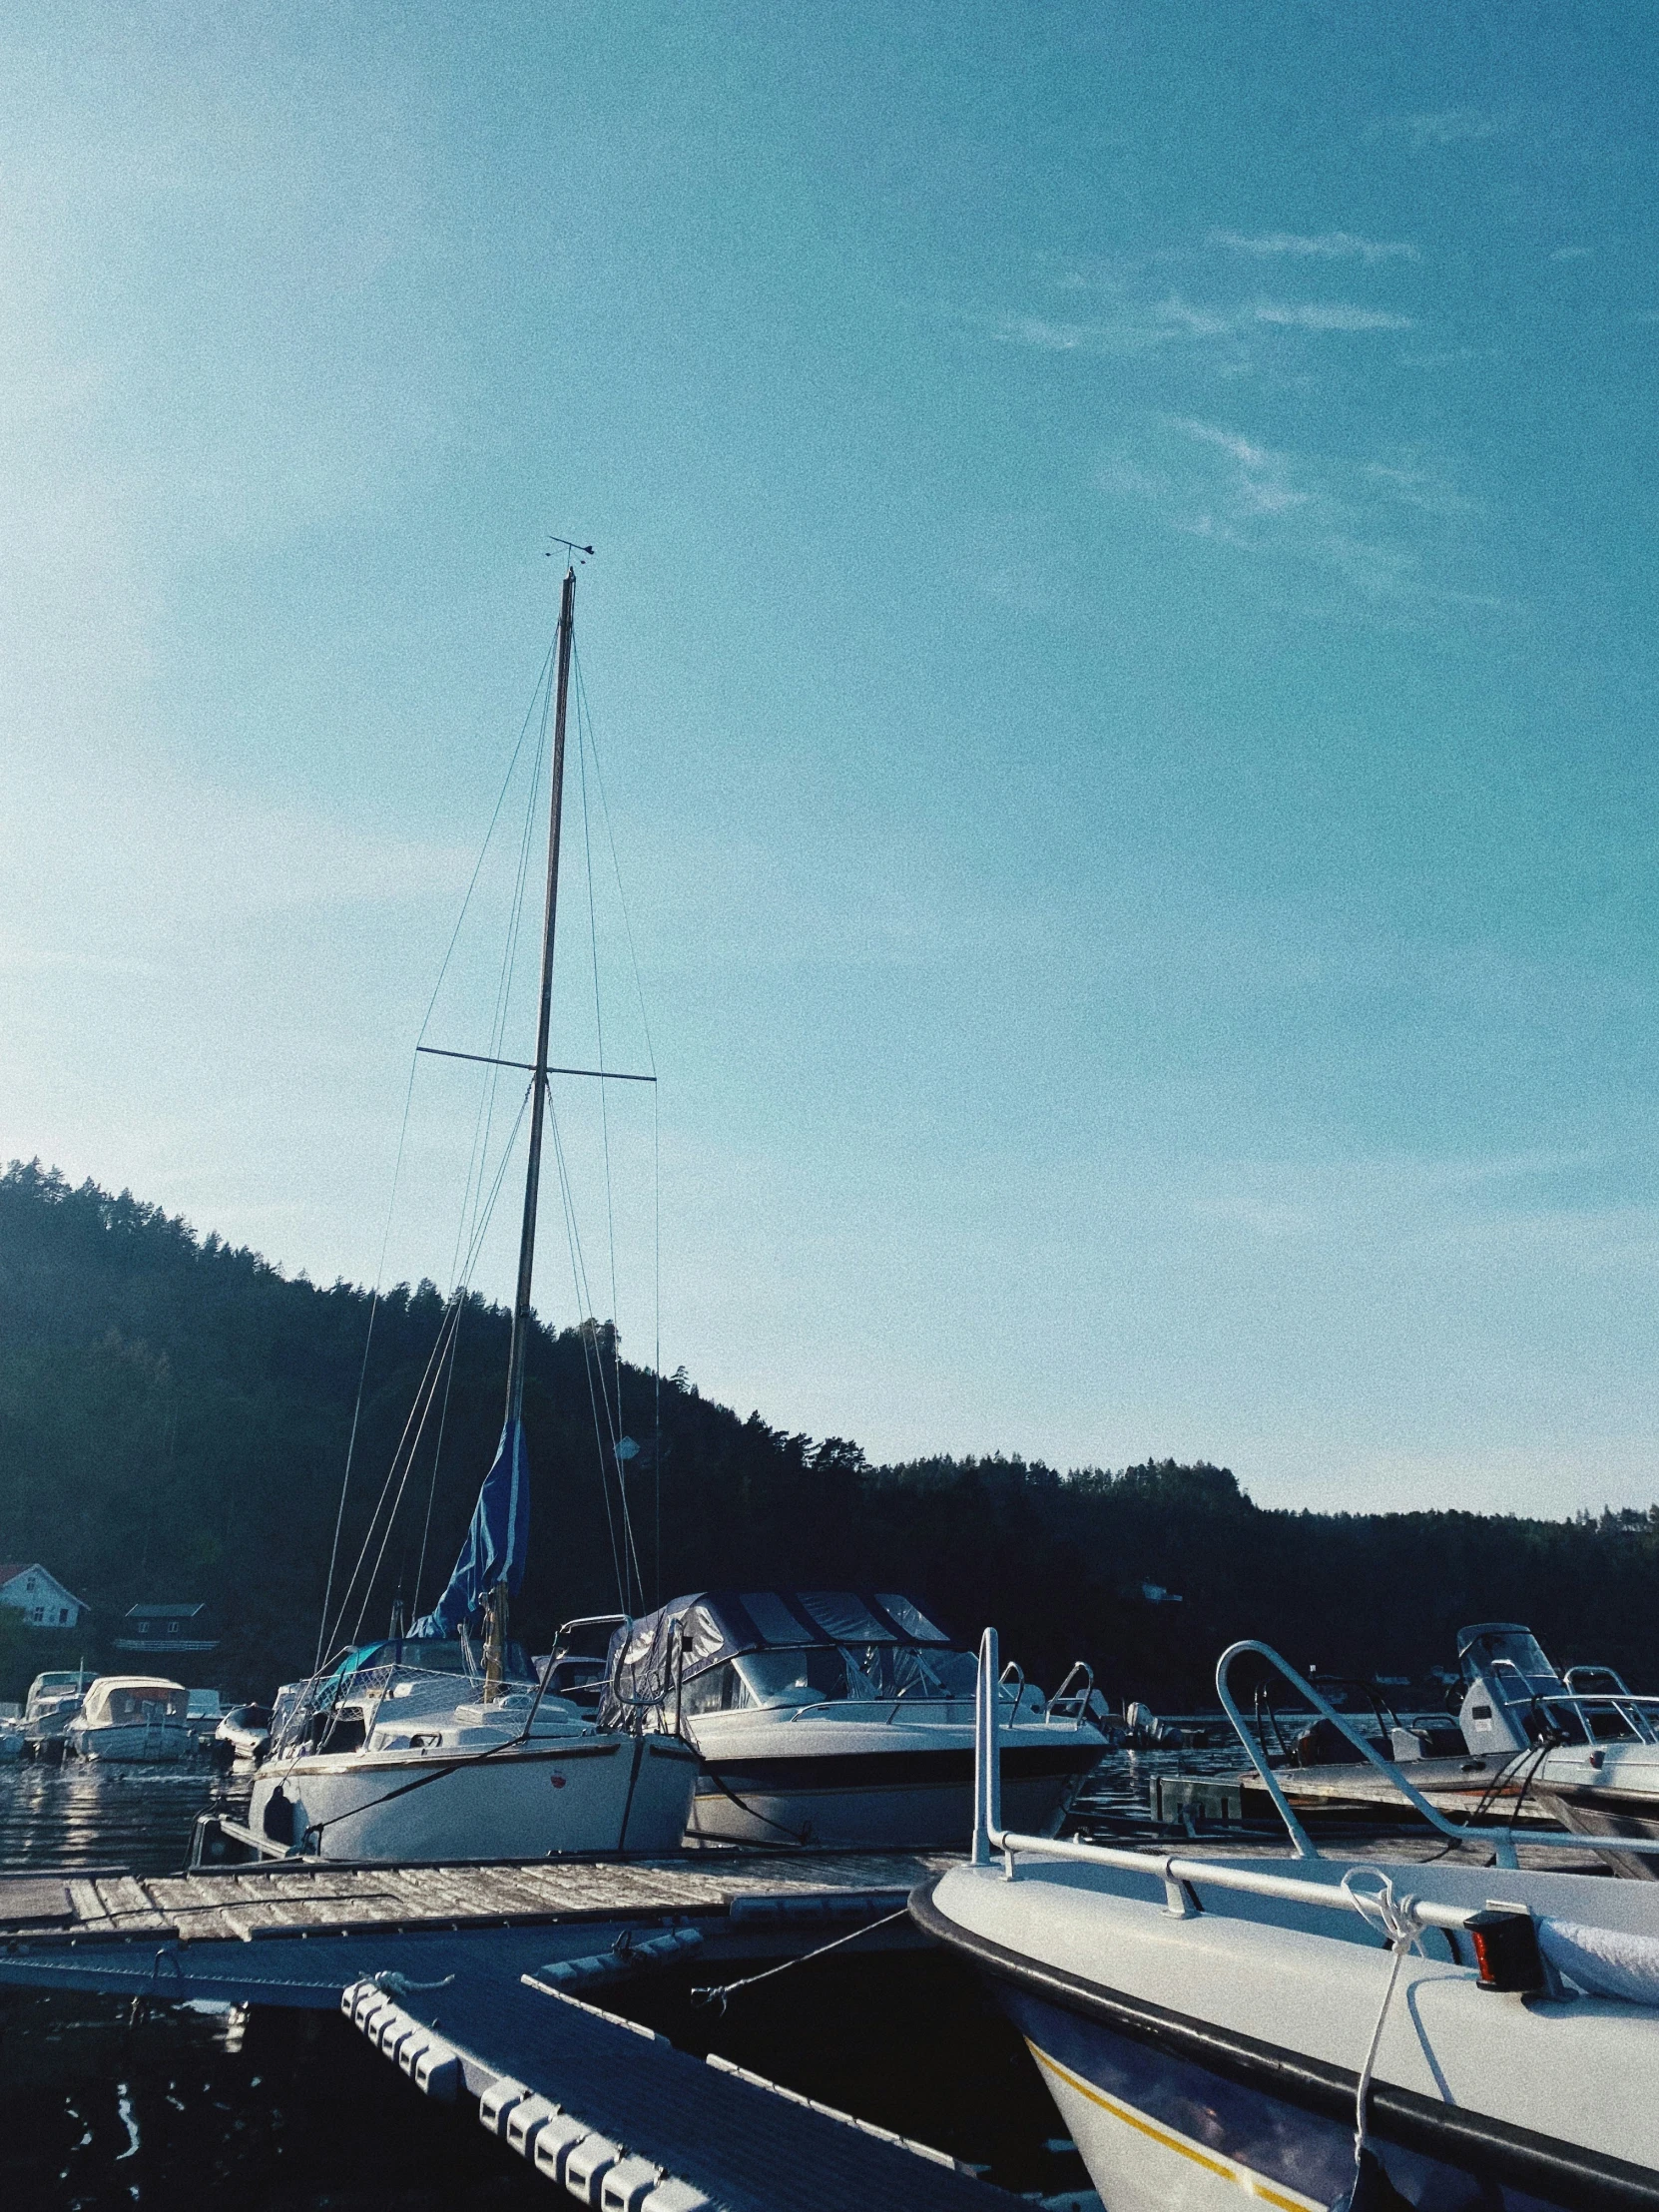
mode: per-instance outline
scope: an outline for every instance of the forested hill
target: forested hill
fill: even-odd
[[[1351,1673],[1412,1674],[1451,1660],[1455,1627],[1483,1617],[1529,1620],[1560,1664],[1595,1657],[1659,1688],[1659,1512],[1559,1523],[1452,1513],[1323,1515],[1258,1509],[1225,1468],[1161,1463],[1069,1473],[1002,1457],[871,1467],[854,1444],[788,1434],[702,1398],[682,1375],[656,1391],[651,1375],[621,1362],[622,1427],[642,1445],[628,1479],[648,1596],[719,1584],[909,1588],[964,1634],[991,1620],[1031,1676],[1051,1684],[1074,1656],[1088,1657],[1110,1693],[1183,1708],[1207,1701],[1215,1654],[1236,1635],[1263,1635],[1296,1662]],[[225,1645],[196,1671],[232,1690],[263,1690],[310,1666],[369,1320],[367,1293],[295,1279],[137,1200],[17,1164],[0,1175],[0,1559],[42,1562],[96,1609],[88,1656],[104,1660],[125,1608],[139,1598],[202,1598],[214,1609]],[[516,1623],[539,1648],[558,1618],[619,1602],[595,1433],[593,1370],[616,1373],[607,1326],[534,1335],[525,1396],[533,1481],[531,1566]],[[396,1588],[411,1602],[430,1492],[431,1536],[420,1600],[429,1603],[452,1561],[500,1427],[508,1316],[475,1300],[462,1317],[435,1490],[429,1446],[419,1456],[362,1616],[368,1632],[383,1630]],[[348,1572],[443,1318],[440,1294],[427,1284],[383,1297],[376,1317],[339,1550]],[[46,1639],[12,1635],[0,1654],[0,1695],[45,1654]]]

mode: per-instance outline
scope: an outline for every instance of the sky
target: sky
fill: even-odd
[[[781,1427],[856,1438],[874,1458],[1001,1449],[1067,1466],[1210,1457],[1271,1505],[1572,1512],[1659,1498],[1659,927],[1652,541],[1659,482],[1659,25],[1629,7],[1031,4],[783,8],[721,0],[98,7],[41,3],[0,22],[0,1151],[122,1187],[323,1282],[453,1278],[483,1077],[413,1046],[487,1050],[534,744],[521,755],[447,967],[444,958],[550,643],[566,536],[598,548],[577,578],[584,721],[568,793],[554,1050],[659,1074],[656,1088],[563,1084],[557,1103],[585,1277],[576,1275],[557,1187],[544,1210],[537,1303],[550,1321],[614,1310],[628,1351]],[[517,1207],[511,1162],[472,1280],[506,1295]],[[526,1055],[533,956],[520,947],[502,1037]]]

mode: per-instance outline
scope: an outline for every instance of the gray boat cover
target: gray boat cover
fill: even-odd
[[[950,1647],[954,1640],[936,1626],[913,1600],[896,1592],[777,1591],[711,1591],[685,1595],[615,1631],[608,1650],[606,1685],[599,1715],[601,1727],[633,1726],[673,1705],[677,1686],[738,1655],[766,1649],[874,1644]]]

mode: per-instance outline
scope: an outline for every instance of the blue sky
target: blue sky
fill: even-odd
[[[1653,518],[1659,37],[1646,10],[1410,7],[540,5],[32,8],[0,30],[0,1146],[148,1196],[318,1277],[375,1275],[412,1043],[552,627],[556,531],[600,546],[581,579],[580,644],[662,1080],[663,1358],[742,1409],[886,1454],[1003,1447],[1069,1464],[1210,1455],[1267,1502],[1572,1509],[1659,1495]],[[605,1133],[586,1094],[562,1101],[590,1285],[609,1275],[598,1147],[611,1136],[624,1342],[648,1357],[652,1320],[649,1108],[620,1093]],[[385,1265],[391,1277],[448,1270],[476,1092],[424,1067]],[[463,1045],[484,1035],[505,882],[491,860],[430,1034]],[[597,909],[613,1059],[644,1049],[604,877]],[[592,988],[578,930],[560,972],[563,1047],[591,1050]],[[576,1303],[561,1234],[548,1233],[540,1303],[559,1319]],[[500,1234],[478,1280],[506,1285]]]

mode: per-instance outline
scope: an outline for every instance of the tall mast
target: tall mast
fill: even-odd
[[[575,571],[572,565],[565,574],[557,638],[553,753],[547,873],[537,1035],[534,1066],[528,1160],[507,1383],[506,1416],[509,1424],[521,1417],[545,1110],[562,811],[568,689],[573,637]]]

